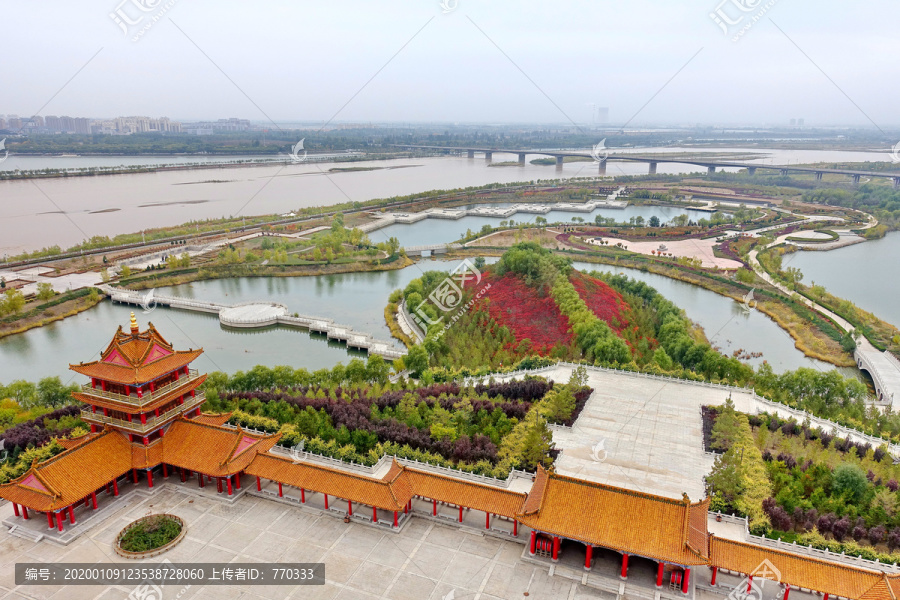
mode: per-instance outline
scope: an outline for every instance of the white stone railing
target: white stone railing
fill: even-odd
[[[345,470],[352,470],[369,475],[373,475],[390,462],[395,460],[402,465],[459,479],[465,479],[500,488],[508,488],[515,479],[526,479],[530,482],[534,474],[514,469],[505,480],[423,462],[385,454],[375,464],[370,466],[357,463],[302,450],[296,450],[275,445],[272,450],[273,453],[289,456],[297,460],[309,460]],[[271,433],[242,426],[242,430],[259,435],[272,435]],[[226,427],[235,428],[237,427],[226,423]]]

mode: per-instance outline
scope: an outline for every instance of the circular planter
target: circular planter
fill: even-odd
[[[152,557],[163,553],[175,546],[184,538],[186,531],[186,523],[179,517],[175,515],[165,513],[163,514],[149,515],[136,520],[125,527],[117,535],[113,544],[116,553],[123,557],[131,559],[140,559]],[[177,522],[181,527],[180,531],[175,538],[160,547],[140,552],[134,552],[123,549],[120,544],[123,537],[129,530],[152,519],[164,517]]]

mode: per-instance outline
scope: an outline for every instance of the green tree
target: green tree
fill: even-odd
[[[18,314],[25,307],[25,298],[21,291],[17,289],[9,289],[4,293],[5,300],[2,312],[9,314]]]
[[[552,445],[552,436],[547,423],[541,416],[537,410],[532,410],[526,415],[525,434],[522,446],[521,460],[524,466],[533,469],[539,464],[547,464],[550,460],[548,455]]]
[[[869,486],[865,473],[859,466],[849,463],[842,463],[835,468],[833,478],[833,490],[836,495],[842,495],[851,503],[858,503],[865,496]]]
[[[52,286],[49,282],[42,282],[37,284],[37,296],[40,300],[45,301],[49,300],[53,297],[55,293]]]
[[[37,387],[38,400],[40,404],[47,407],[56,408],[69,404],[71,400],[71,393],[78,390],[78,385],[67,386],[63,384],[58,376],[53,377],[47,377],[40,380]]]
[[[346,377],[349,382],[355,384],[359,384],[365,381],[367,376],[367,371],[365,363],[360,358],[355,358],[348,362],[346,369]]]
[[[655,215],[650,218],[649,222],[649,226],[654,228],[660,226],[660,219],[656,216]]]
[[[121,267],[120,272],[120,278],[126,278],[130,276],[132,271],[131,272],[131,268],[127,265],[125,265]]]
[[[379,354],[370,354],[367,361],[366,370],[366,379],[371,382],[381,384],[387,383],[390,372],[390,366]]]
[[[412,376],[418,378],[424,370],[428,368],[429,360],[427,351],[422,345],[414,345],[409,349],[404,361],[406,367]]]

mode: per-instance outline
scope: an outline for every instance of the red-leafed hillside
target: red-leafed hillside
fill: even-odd
[[[531,342],[533,350],[543,355],[547,355],[556,344],[567,346],[573,341],[567,317],[561,314],[554,300],[548,293],[540,294],[538,290],[528,286],[514,274],[498,277],[490,273],[484,278],[492,285],[484,297],[489,298],[488,309],[490,316],[500,324],[506,326],[518,341],[528,338]]]
[[[607,323],[612,329],[619,333],[627,326],[627,316],[622,316],[627,313],[629,307],[620,294],[603,281],[587,276],[575,273],[570,280],[581,298],[596,316]]]

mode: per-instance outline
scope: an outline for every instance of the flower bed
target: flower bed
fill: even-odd
[[[115,539],[114,546],[116,552],[123,557],[135,559],[145,558],[161,554],[179,543],[184,537],[186,530],[185,522],[179,517],[169,514],[157,514],[140,518],[122,529]]]

